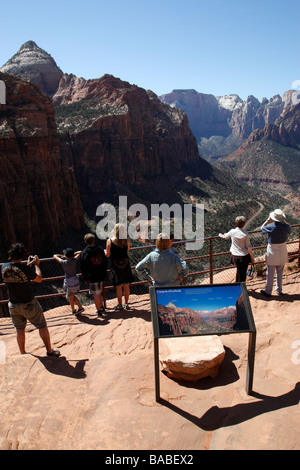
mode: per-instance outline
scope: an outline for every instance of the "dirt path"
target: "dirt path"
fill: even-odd
[[[246,229],[248,225],[250,225],[255,218],[262,212],[265,207],[262,203],[258,202],[258,203],[260,207],[258,211],[251,217],[250,218],[246,223],[244,228]],[[255,230],[257,230],[256,228]]]

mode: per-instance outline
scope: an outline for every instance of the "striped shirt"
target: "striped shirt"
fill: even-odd
[[[289,224],[280,222],[274,222],[270,224],[269,224],[264,227],[262,227],[262,233],[264,234],[268,234],[268,243],[273,244],[279,244],[284,243],[287,241],[288,237],[291,232],[291,228]]]

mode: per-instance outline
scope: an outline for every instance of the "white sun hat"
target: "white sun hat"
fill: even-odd
[[[270,218],[275,221],[279,222],[283,221],[286,217],[285,215],[281,209],[277,209],[270,213]]]

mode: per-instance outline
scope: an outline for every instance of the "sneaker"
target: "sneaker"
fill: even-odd
[[[97,316],[100,318],[104,318],[106,315],[106,313],[104,307],[102,306],[97,312]]]
[[[58,350],[52,350],[51,352],[47,352],[47,356],[52,357],[59,357],[60,355],[60,351]]]
[[[269,294],[265,291],[263,290],[259,291],[262,292],[260,293],[267,297],[271,297],[271,294]]]
[[[129,304],[124,304],[123,306],[125,310],[129,310],[130,309]]]
[[[123,310],[123,306],[121,305],[116,305],[118,306],[114,307],[114,310],[118,311]]]
[[[77,315],[81,313],[85,310],[82,306],[81,308],[79,308],[76,312],[75,310],[74,314]]]

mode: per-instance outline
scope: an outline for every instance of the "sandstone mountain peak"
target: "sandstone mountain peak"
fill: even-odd
[[[0,70],[4,73],[8,73],[15,76],[20,76],[24,79],[33,83],[39,87],[43,93],[52,96],[57,89],[59,81],[63,74],[63,73],[57,65],[53,58],[44,50],[39,47],[34,41],[30,40],[23,44],[15,55],[10,59],[7,62]]]
[[[27,50],[31,50],[40,49],[34,41],[30,40],[29,40],[20,47],[19,52],[20,52],[27,49]]]

